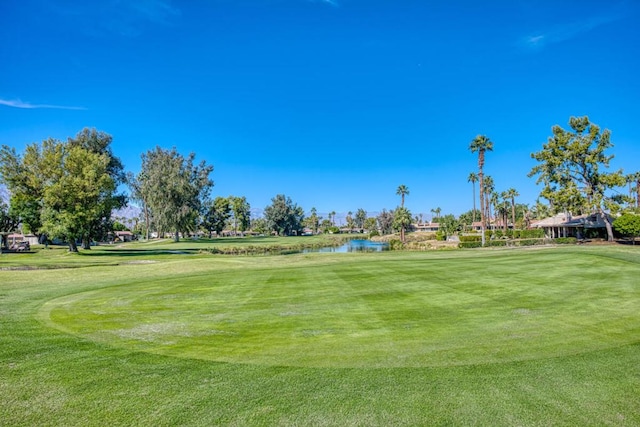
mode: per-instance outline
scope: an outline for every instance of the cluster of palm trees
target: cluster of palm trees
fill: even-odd
[[[508,212],[509,204],[511,207],[511,220],[514,227],[516,222],[515,199],[519,194],[516,189],[511,188],[500,193],[496,192],[494,182],[491,176],[484,176],[485,152],[493,150],[493,143],[486,135],[477,135],[471,142],[469,148],[472,153],[478,153],[478,173],[471,172],[468,177],[468,182],[471,182],[473,186],[473,220],[475,223],[475,218],[476,206],[475,183],[479,181],[480,209],[482,232],[484,245],[484,230],[490,225],[491,213],[491,206],[493,206],[495,216],[500,215],[504,228],[508,228]]]

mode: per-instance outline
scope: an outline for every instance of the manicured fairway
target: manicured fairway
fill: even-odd
[[[131,254],[97,251],[70,259],[67,255],[52,256],[52,263],[73,265],[78,268],[24,271],[0,271],[0,396],[0,425],[174,425],[613,425],[640,425],[640,251],[631,247],[568,247],[556,248],[418,253],[332,254],[246,257],[201,255]],[[29,265],[31,255],[13,257],[11,265]]]

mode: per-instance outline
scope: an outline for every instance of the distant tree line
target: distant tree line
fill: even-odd
[[[213,167],[204,161],[196,162],[194,153],[184,156],[176,150],[157,147],[142,154],[140,172],[126,174],[122,162],[111,150],[112,136],[104,132],[87,128],[65,141],[50,139],[27,145],[23,154],[4,144],[0,149],[0,182],[6,185],[10,195],[9,204],[0,201],[0,234],[5,248],[7,233],[17,229],[38,235],[42,243],[55,238],[67,242],[70,251],[78,251],[78,244],[89,250],[92,241],[108,239],[112,231],[126,229],[125,225],[114,219],[113,212],[133,201],[142,211],[134,221],[133,230],[147,238],[169,234],[176,240],[185,235],[204,232],[210,237],[224,234],[243,235],[247,232],[283,235],[330,232],[336,233],[342,230],[388,234],[397,232],[404,242],[406,232],[425,224],[423,212],[414,216],[405,206],[405,198],[411,193],[406,185],[399,185],[396,191],[401,203],[393,210],[384,209],[374,216],[369,216],[363,208],[347,212],[342,229],[336,222],[336,211],[330,211],[325,218],[313,207],[308,215],[289,197],[278,193],[265,208],[262,218],[252,218],[250,203],[243,196],[211,197]],[[493,178],[484,172],[486,153],[493,151],[494,143],[485,135],[477,135],[469,145],[470,152],[478,154],[478,172],[471,172],[467,178],[473,189],[473,209],[458,216],[441,212],[441,207],[431,208],[431,222],[438,223],[439,235],[443,238],[479,226],[484,229],[528,228],[532,220],[563,212],[576,214],[595,213],[605,222],[608,240],[612,240],[614,228],[624,235],[634,235],[640,201],[640,172],[624,175],[622,170],[608,171],[612,155],[606,153],[613,146],[609,130],[602,130],[586,117],[570,117],[568,131],[556,125],[541,151],[530,154],[538,163],[528,174],[543,186],[540,197],[549,203],[542,203],[539,198],[533,206],[517,203],[518,191],[513,188],[496,192]],[[608,215],[627,216],[615,225]],[[130,189],[128,196],[121,190],[126,183]]]

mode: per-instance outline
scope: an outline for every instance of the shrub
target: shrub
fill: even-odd
[[[447,238],[446,237],[445,233],[439,230],[438,230],[435,235],[436,240],[439,241],[443,241]]]
[[[577,238],[573,237],[560,237],[562,238],[557,238],[553,240],[554,243],[559,244],[576,244],[577,242]]]
[[[546,244],[545,239],[520,239],[522,240],[518,240],[514,243],[518,246],[532,246]]]
[[[369,235],[370,238],[373,237],[379,236],[381,234],[376,230],[374,230],[370,232]]]
[[[402,241],[398,239],[393,239],[389,241],[389,249],[392,250],[400,250],[404,249],[404,245]]]
[[[486,246],[489,247],[502,247],[507,246],[507,241],[505,240],[491,240],[486,242]]]
[[[458,246],[460,248],[478,248],[482,246],[482,242],[480,241],[465,241],[463,242],[461,241]]]
[[[461,235],[459,236],[460,242],[481,242],[481,235]]]

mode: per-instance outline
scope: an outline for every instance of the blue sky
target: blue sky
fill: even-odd
[[[395,189],[402,183],[410,188],[405,205],[416,215],[440,206],[442,212],[458,214],[472,208],[472,188],[466,177],[477,168],[477,159],[467,148],[477,134],[487,134],[494,143],[494,152],[488,153],[485,172],[494,178],[498,192],[515,187],[523,203],[534,203],[540,190],[526,174],[534,164],[529,153],[540,150],[555,123],[567,127],[569,116],[588,115],[594,122],[612,131],[615,158],[611,166],[630,172],[640,170],[640,88],[637,77],[640,73],[640,3],[633,1],[542,1],[240,0],[183,1],[155,0],[86,2],[77,0],[25,0],[1,2],[0,10],[0,142],[22,150],[26,144],[51,137],[64,139],[89,126],[114,135],[113,149],[130,171],[139,171],[141,153],[158,146],[192,152],[215,167],[213,196],[244,195],[254,208],[264,208],[276,194],[285,193],[306,210],[316,206],[319,212],[392,209],[400,203]]]

